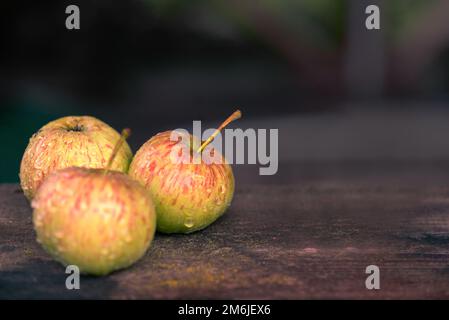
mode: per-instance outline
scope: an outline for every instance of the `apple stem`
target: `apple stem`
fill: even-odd
[[[124,128],[121,133],[120,138],[116,144],[109,159],[107,164],[105,168],[105,175],[109,171],[116,156],[120,148],[125,141],[130,135],[131,134],[131,130],[128,128]]]
[[[241,118],[242,114],[240,110],[237,110],[227,118],[213,133],[206,141],[204,141],[198,149],[196,152],[201,153],[207,145],[211,143],[214,139],[220,132],[226,126],[233,121],[238,119]]]

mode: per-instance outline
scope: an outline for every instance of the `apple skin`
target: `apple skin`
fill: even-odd
[[[31,200],[39,187],[48,174],[55,170],[73,166],[92,168],[105,168],[115,145],[120,138],[120,134],[107,124],[93,117],[87,116],[70,116],[51,121],[32,136],[22,158],[19,175],[22,188],[26,197]],[[132,151],[125,141],[121,146],[112,164],[110,169],[126,173],[132,158]]]
[[[32,202],[33,212],[33,221],[38,241],[48,253],[64,265],[77,265],[82,273],[96,275],[105,275],[113,271],[128,267],[142,257],[152,242],[156,227],[156,215],[153,202],[147,190],[124,173],[99,169],[92,169],[72,167],[53,172],[49,175],[37,192]]]
[[[225,161],[221,164],[208,164],[204,162],[200,164],[188,163],[175,163],[170,156],[173,147],[180,142],[170,140],[171,130],[155,135],[138,150],[130,165],[128,174],[133,178],[143,184],[150,192],[156,207],[157,219],[157,231],[164,233],[189,233],[203,229],[212,223],[222,215],[230,205],[233,197],[234,189],[234,178],[231,166]],[[184,140],[193,143],[194,136],[189,135],[190,139]],[[214,152],[218,152],[215,148]]]

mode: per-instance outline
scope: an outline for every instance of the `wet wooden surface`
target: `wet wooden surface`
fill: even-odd
[[[376,164],[359,166],[350,164],[342,166],[284,166],[277,177],[264,180],[260,183],[242,183],[238,185],[233,205],[226,215],[206,230],[189,235],[157,236],[152,246],[143,259],[130,268],[102,278],[81,277],[81,290],[68,291],[65,287],[65,269],[49,257],[35,241],[29,205],[16,184],[0,184],[0,298],[101,298],[275,298],[301,299],[310,298],[449,298],[449,168],[444,165],[394,165],[379,169]],[[372,264],[379,266],[381,274],[381,289],[370,291],[365,288],[365,267]],[[236,175],[245,182],[250,178]]]

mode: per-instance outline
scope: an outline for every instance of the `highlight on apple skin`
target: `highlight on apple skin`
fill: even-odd
[[[164,233],[189,233],[203,229],[212,223],[222,215],[230,205],[234,194],[234,178],[231,166],[227,163],[222,155],[223,160],[221,164],[207,163],[203,161],[199,164],[191,163],[175,163],[171,157],[172,150],[179,142],[170,140],[171,130],[156,135],[146,142],[137,152],[131,163],[129,171],[130,176],[143,184],[150,192],[156,207],[157,219],[157,231]],[[191,136],[183,141],[189,141],[186,147],[188,150],[192,148],[193,142],[196,138]],[[218,152],[215,148],[212,152]]]
[[[90,168],[105,168],[115,145],[120,138],[120,134],[107,124],[91,116],[68,116],[49,122],[31,137],[22,159],[19,174],[21,186],[26,197],[31,200],[34,196],[37,190],[48,174],[58,169],[74,166]],[[125,142],[120,147],[110,169],[126,173],[132,158],[132,153],[129,145]]]
[[[92,169],[72,167],[54,172],[43,182],[32,202],[33,212],[33,221],[37,236],[37,240],[51,256],[65,265],[75,265],[79,267],[81,272],[94,275],[105,275],[113,271],[128,267],[142,257],[151,244],[156,228],[156,215],[153,202],[147,190],[124,173],[100,169]]]

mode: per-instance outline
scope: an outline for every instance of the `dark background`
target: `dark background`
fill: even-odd
[[[21,157],[31,135],[47,122],[61,116],[86,114],[96,116],[119,130],[124,127],[132,127],[133,135],[129,141],[134,152],[156,132],[179,127],[190,128],[192,120],[204,120],[203,125],[214,127],[237,107],[243,111],[243,119],[232,126],[280,129],[280,167],[277,177],[258,177],[257,166],[235,166],[237,178],[244,182],[289,182],[295,179],[294,173],[299,171],[303,174],[347,174],[346,168],[374,174],[388,169],[393,162],[395,170],[406,170],[417,163],[441,165],[449,158],[449,102],[449,0],[391,0],[387,1],[343,0],[270,0],[248,1],[220,0],[176,0],[78,1],[21,1],[0,3],[0,131],[2,144],[0,182],[16,182]],[[365,6],[377,3],[381,9],[381,30],[369,31],[365,29]],[[70,4],[79,5],[81,13],[81,30],[65,29],[65,7]]]
[[[445,0],[190,0],[72,1],[2,1],[0,5],[0,132],[2,141],[0,163],[0,298],[195,299],[350,299],[449,299],[449,89],[449,1]],[[49,121],[61,116],[87,114],[96,116],[118,129],[131,126],[133,133],[129,140],[134,152],[155,133],[168,129],[191,128],[192,120],[203,120],[203,127],[214,127],[239,106],[244,115],[233,127],[279,129],[279,172],[273,176],[258,176],[257,165],[232,165],[236,178],[236,194],[228,213],[203,231],[187,235],[157,235],[147,255],[129,269],[100,278],[82,277],[80,290],[66,290],[64,268],[45,253],[35,240],[30,206],[16,183],[18,178],[20,159],[31,135]],[[365,7],[375,2],[381,9],[381,31],[365,30]],[[65,30],[66,5],[77,4],[81,10],[81,31]],[[381,268],[381,290],[366,290],[366,266],[373,264]]]

